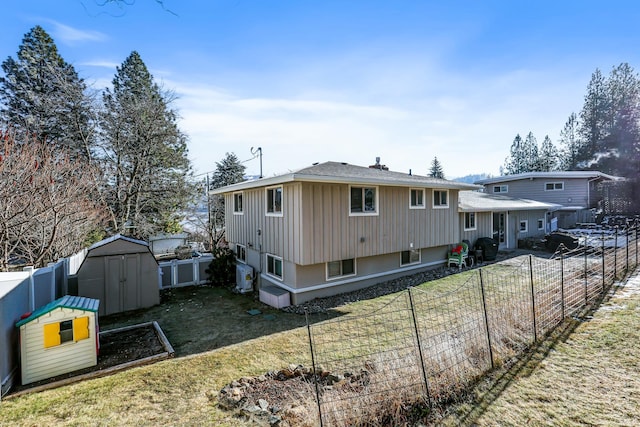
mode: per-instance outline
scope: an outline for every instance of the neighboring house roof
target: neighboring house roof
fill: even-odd
[[[265,178],[253,181],[247,181],[212,190],[210,194],[220,194],[254,188],[276,185],[291,182],[317,182],[351,184],[386,185],[393,186],[468,190],[480,188],[478,185],[456,182],[443,179],[422,176],[352,165],[338,162],[326,162],[301,169],[297,171],[273,177]]]
[[[97,312],[99,307],[99,300],[84,297],[67,295],[52,302],[34,311],[27,317],[17,322],[15,327],[19,327],[54,310],[60,308],[64,308],[75,309],[84,311]]]
[[[474,183],[480,185],[485,185],[503,182],[537,178],[558,179],[582,178],[587,179],[599,178],[603,180],[621,181],[626,179],[623,177],[615,176],[596,171],[557,171],[553,172],[528,172],[519,174],[507,175],[479,180]]]
[[[149,245],[147,242],[120,235],[121,234],[117,234],[113,236],[100,241],[95,243],[87,249],[90,250],[106,245],[113,242],[117,240],[122,240],[133,243],[143,245],[148,247]]]
[[[459,194],[459,201],[458,208],[459,212],[479,212],[502,211],[542,210],[550,210],[552,211],[560,209],[562,206],[558,204],[548,203],[525,199],[515,198],[502,195],[483,193],[475,191],[461,191]]]

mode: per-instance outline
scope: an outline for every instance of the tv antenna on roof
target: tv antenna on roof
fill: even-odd
[[[255,148],[251,147],[251,154],[255,156],[256,154],[257,153],[258,153],[260,160],[260,174],[259,178],[261,178],[263,177],[262,164],[262,149],[261,147],[257,147],[254,151],[254,149]]]

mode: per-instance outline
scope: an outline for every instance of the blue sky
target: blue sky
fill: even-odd
[[[607,76],[612,67],[626,61],[638,71],[640,50],[640,3],[632,1],[375,1],[334,1],[164,0],[164,8],[153,0],[126,0],[127,4],[97,0],[28,0],[4,2],[0,41],[0,59],[15,55],[25,33],[39,24],[53,37],[62,56],[96,89],[108,86],[118,67],[133,50],[138,51],[159,84],[179,96],[174,105],[181,115],[180,127],[189,137],[190,154],[196,174],[213,170],[227,152],[234,152],[241,161],[251,159],[251,147],[263,147],[263,175],[269,176],[308,166],[313,162],[340,161],[367,166],[378,157],[393,170],[427,174],[433,157],[438,156],[448,179],[475,173],[498,174],[515,135],[532,131],[540,143],[548,134],[555,144],[570,112],[579,112],[590,76],[597,67]],[[245,162],[248,174],[259,174],[258,159]]]

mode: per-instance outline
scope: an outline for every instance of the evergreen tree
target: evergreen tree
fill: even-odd
[[[501,168],[501,173],[508,175],[522,173],[525,168],[525,163],[523,148],[523,142],[521,137],[518,133],[511,144],[509,156],[505,160],[504,167]]]
[[[100,142],[103,153],[101,160],[105,177],[104,195],[110,212],[113,231],[143,237],[165,230],[175,224],[183,215],[183,211],[195,193],[195,187],[189,182],[190,164],[187,155],[186,137],[177,126],[177,113],[168,106],[175,99],[168,93],[162,91],[135,50],[120,66],[112,82],[113,89],[106,89],[103,95],[104,110],[100,118]]]
[[[538,150],[537,140],[531,131],[530,131],[524,141],[522,146],[523,156],[523,165],[524,167],[523,172],[529,172],[538,171],[540,168],[540,160]]]
[[[560,133],[560,140],[561,148],[559,154],[559,168],[562,170],[575,170],[578,168],[579,156],[582,149],[582,142],[578,134],[579,125],[576,113],[571,113],[563,129]]]
[[[444,179],[445,177],[443,169],[441,164],[437,158],[438,157],[434,157],[431,164],[429,175],[431,177]]]
[[[554,145],[548,135],[547,135],[543,141],[540,148],[539,153],[538,171],[548,172],[558,170],[559,160],[558,150]]]
[[[5,122],[17,131],[17,139],[28,139],[54,143],[69,148],[79,156],[90,157],[93,136],[91,99],[86,95],[86,84],[78,75],[73,66],[65,62],[59,53],[53,40],[41,26],[36,26],[25,35],[19,48],[16,59],[9,57],[1,65],[6,76],[0,78],[0,113]]]
[[[218,188],[244,181],[244,176],[246,168],[239,160],[234,153],[226,153],[226,157],[219,162],[216,162],[216,169],[213,174],[210,184],[210,189]],[[210,217],[210,221],[208,233],[211,241],[214,245],[223,237],[223,233],[221,232],[224,228],[225,216],[225,209],[224,196],[218,195],[211,198],[209,207]]]
[[[582,141],[580,154],[578,158],[583,167],[587,167],[591,161],[595,158],[600,150],[601,141],[607,133],[607,117],[609,109],[609,103],[606,88],[605,80],[599,69],[596,69],[592,76],[587,88],[587,93],[585,96],[585,101],[580,116],[579,134]]]

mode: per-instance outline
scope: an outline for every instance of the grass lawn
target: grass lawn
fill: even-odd
[[[443,421],[445,425],[508,426],[534,425],[573,426],[621,426],[640,425],[640,375],[640,354],[637,350],[640,343],[640,274],[631,279],[587,321],[569,320],[557,331],[554,337],[541,345],[524,360],[508,371],[498,372],[478,386],[473,392],[474,400],[461,405]]]
[[[199,425],[242,426],[247,424],[217,407],[217,394],[224,385],[243,376],[254,376],[295,364],[312,365],[304,316],[284,313],[261,304],[251,296],[236,295],[224,290],[206,287],[176,289],[163,296],[161,304],[153,308],[99,319],[102,330],[154,320],[158,322],[176,351],[176,358],[109,376],[0,402],[0,426],[75,425]],[[613,299],[607,304],[614,309],[601,311],[589,322],[568,324],[565,333],[576,330],[569,340],[562,334],[554,345],[543,346],[518,371],[510,370],[502,375],[505,381],[485,381],[475,392],[478,401],[458,407],[455,416],[444,421],[449,424],[520,425],[527,423],[557,425],[614,424],[640,424],[640,418],[630,410],[639,402],[640,379],[636,375],[640,358],[628,350],[637,347],[640,322],[637,310],[640,294],[628,296],[623,302]],[[311,316],[311,322],[321,322],[337,316],[365,314],[387,303],[393,295],[341,306],[330,313]],[[473,272],[467,272],[422,285],[435,293],[454,286]],[[247,311],[258,308],[263,313],[251,316]],[[522,381],[522,386],[509,397]],[[541,374],[553,375],[546,379]]]

